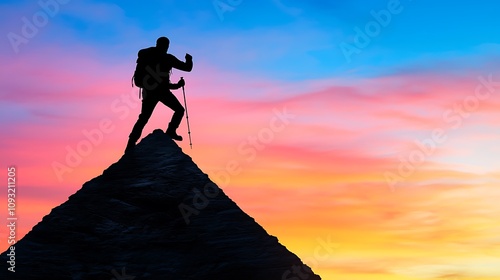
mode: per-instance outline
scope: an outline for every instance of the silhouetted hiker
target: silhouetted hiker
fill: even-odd
[[[175,140],[182,141],[182,137],[178,135],[176,131],[182,119],[185,109],[169,89],[178,89],[184,86],[184,80],[181,79],[177,84],[170,84],[170,73],[173,68],[188,72],[192,70],[193,65],[192,56],[186,53],[185,58],[187,62],[182,62],[172,55],[167,53],[170,42],[168,38],[164,37],[159,37],[156,42],[156,47],[142,49],[138,52],[137,67],[133,77],[136,85],[142,88],[143,98],[141,112],[130,134],[126,149],[126,152],[131,150],[141,135],[144,127],[148,121],[157,103],[160,102],[172,109],[174,113],[165,133]]]

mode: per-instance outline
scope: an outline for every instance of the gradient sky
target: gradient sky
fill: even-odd
[[[498,25],[499,1],[466,2],[418,0],[326,1],[271,0],[263,1],[233,0],[92,1],[50,0],[35,1],[3,0],[0,4],[0,59],[0,121],[3,133],[0,139],[2,178],[6,182],[7,166],[15,165],[18,170],[18,238],[22,237],[45,215],[122,156],[128,135],[141,109],[136,89],[129,86],[138,50],[153,45],[159,35],[171,38],[170,52],[182,60],[186,51],[194,56],[193,72],[173,71],[173,81],[185,76],[193,143],[192,151],[187,141],[178,144],[238,205],[325,279],[365,280],[440,279],[500,279],[500,187],[500,72],[500,29]],[[158,105],[142,136],[158,128],[166,129],[172,111]],[[1,192],[1,218],[6,219],[6,187]],[[0,246],[7,249],[7,234],[2,227]],[[178,131],[187,136],[185,120]]]

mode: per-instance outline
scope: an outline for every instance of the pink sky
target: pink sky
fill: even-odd
[[[431,277],[448,277],[455,275],[468,279],[492,279],[500,273],[495,267],[486,265],[498,262],[500,240],[497,219],[500,209],[497,203],[500,159],[491,155],[498,154],[500,101],[498,86],[478,88],[481,83],[478,77],[500,81],[498,75],[473,70],[462,75],[412,73],[360,79],[319,79],[289,84],[260,77],[225,72],[201,63],[195,65],[193,72],[185,75],[193,142],[193,150],[186,140],[179,145],[245,211],[252,216],[292,251],[298,254],[326,279],[348,274],[351,279],[405,279],[410,276]],[[2,57],[11,68],[1,68],[0,78],[4,89],[2,110],[12,116],[2,124],[6,133],[1,140],[2,166],[16,165],[18,169],[18,193],[19,239],[53,208],[62,203],[85,182],[98,175],[121,156],[129,133],[139,113],[137,90],[130,87],[132,63],[115,64],[102,62],[90,50],[77,57],[56,47],[20,57]],[[142,136],[158,128],[165,129],[172,111],[159,104]],[[66,161],[70,150],[77,150],[90,141],[85,135],[99,131],[99,135],[78,162]],[[389,173],[399,178],[398,184],[390,185],[385,178]],[[331,251],[319,246],[329,240],[336,244]],[[54,162],[68,167],[63,171],[54,171]],[[439,142],[431,139],[436,130],[440,130]],[[2,232],[1,246],[6,249],[6,235]],[[187,137],[185,121],[179,129]],[[417,143],[427,143],[427,154]],[[234,170],[226,168],[228,164],[237,166]],[[179,78],[180,72],[174,72],[174,80]],[[101,122],[107,123],[103,132]]]

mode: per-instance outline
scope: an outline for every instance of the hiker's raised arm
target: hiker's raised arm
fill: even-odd
[[[172,67],[183,71],[189,72],[192,70],[193,66],[192,56],[188,54],[187,53],[185,57],[186,61],[187,62],[183,62],[178,59],[174,56],[172,54],[171,58],[172,62]]]

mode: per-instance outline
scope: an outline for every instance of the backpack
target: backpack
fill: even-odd
[[[147,75],[148,74],[146,69],[151,59],[152,52],[151,48],[147,48],[149,49],[141,49],[138,53],[138,57],[136,61],[136,67],[134,73],[132,77],[132,86],[133,88],[134,84],[139,88],[139,98],[141,98],[142,92],[144,88],[144,82]]]
[[[141,49],[138,53],[138,57],[136,61],[136,68],[132,77],[132,88],[135,84],[139,89],[139,98],[141,98],[142,94],[146,85],[144,84],[147,79],[149,75],[151,75],[150,71],[158,71],[158,63],[159,55],[157,49],[154,47],[149,47],[151,48]],[[166,78],[165,82],[170,84],[170,77],[172,70],[171,68],[168,75],[161,77]],[[159,73],[160,76],[163,73]],[[147,70],[149,66],[149,71]]]

